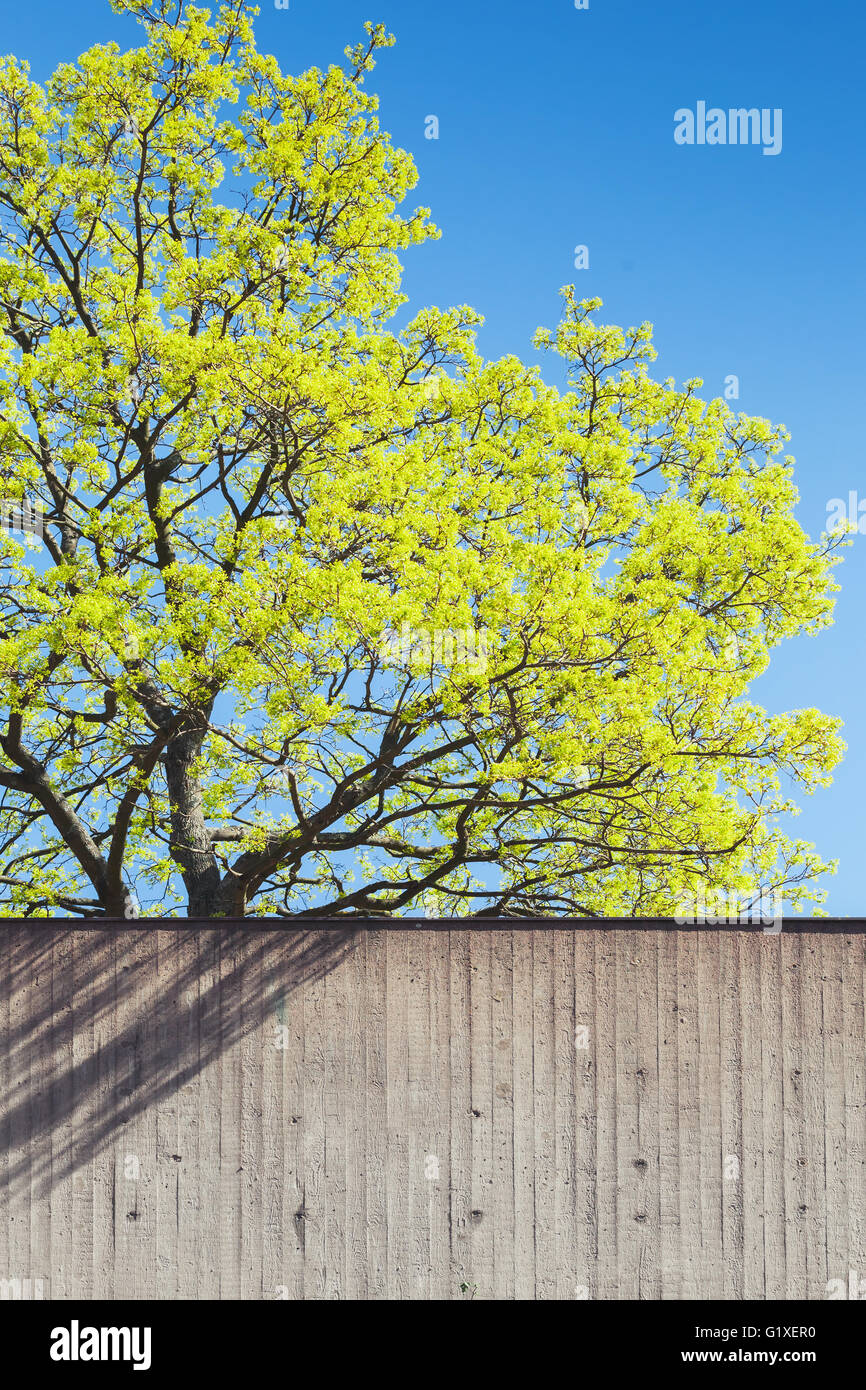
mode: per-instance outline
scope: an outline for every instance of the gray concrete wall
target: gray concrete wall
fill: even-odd
[[[0,938],[0,1279],[43,1281],[29,1288],[55,1298],[452,1299],[468,1284],[483,1299],[827,1298],[827,1281],[866,1275],[866,1075],[863,936],[713,931],[382,931],[340,932],[90,931],[5,926]]]

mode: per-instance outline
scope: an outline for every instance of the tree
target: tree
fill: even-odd
[[[145,26],[144,47],[97,46],[39,87],[14,57],[0,67],[0,314],[0,486],[8,504],[2,557],[2,885],[7,914],[212,915],[398,915],[430,903],[445,915],[668,913],[682,888],[776,886],[799,904],[828,865],[778,828],[792,788],[824,785],[841,749],[835,722],[812,709],[772,717],[744,697],[777,642],[831,620],[830,543],[811,545],[792,515],[796,497],[782,430],[695,395],[700,382],[652,381],[650,326],[624,331],[595,322],[599,304],[565,290],[562,323],[535,342],[569,362],[569,388],[559,393],[514,356],[487,362],[477,352],[473,310],[425,308],[399,332],[389,325],[401,304],[399,251],[435,235],[425,208],[405,217],[396,210],[417,179],[411,160],[381,130],[363,80],[390,37],[374,25],[341,67],[291,77],[255,49],[249,10],[234,0],[216,15],[172,0],[113,0]]]

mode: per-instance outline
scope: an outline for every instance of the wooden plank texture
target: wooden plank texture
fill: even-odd
[[[636,929],[351,929],[93,930],[14,924],[0,930],[0,1298],[512,1300],[822,1299],[866,1287],[866,963],[863,933]]]

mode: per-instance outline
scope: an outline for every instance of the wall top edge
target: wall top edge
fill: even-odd
[[[707,924],[702,922],[679,924],[672,918],[653,917],[639,918],[600,917],[596,918],[418,918],[384,919],[352,917],[328,918],[303,916],[291,918],[202,919],[141,918],[133,920],[107,918],[0,918],[0,928],[56,929],[86,931],[159,931],[242,930],[248,932],[314,930],[524,931],[529,930],[637,931],[648,930],[679,932],[754,933],[768,935],[793,934],[866,934],[866,917],[785,917],[764,925],[760,920],[738,923]]]

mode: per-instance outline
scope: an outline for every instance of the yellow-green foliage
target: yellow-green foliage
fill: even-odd
[[[436,234],[425,210],[397,213],[417,177],[409,155],[392,147],[362,81],[389,37],[375,25],[341,68],[289,77],[254,47],[250,11],[233,2],[215,14],[162,0],[114,0],[144,23],[146,43],[127,54],[108,43],[61,67],[43,89],[14,58],[0,64],[0,495],[44,502],[42,549],[2,534],[3,845],[5,911],[135,913],[135,899],[196,914],[293,911],[321,903],[332,911],[399,912],[425,901],[456,915],[490,904],[508,912],[667,913],[684,887],[774,885],[799,904],[827,865],[777,829],[792,787],[824,785],[841,749],[835,721],[811,709],[771,717],[745,696],[781,638],[822,628],[831,612],[828,547],[811,545],[792,514],[797,497],[782,430],[649,376],[650,330],[606,327],[566,288],[561,325],[536,343],[570,363],[570,388],[561,394],[515,357],[485,362],[474,345],[479,316],[467,307],[422,310],[401,333],[387,327],[401,303],[399,252]],[[383,634],[483,633],[486,660],[446,665],[429,656],[383,660]]]

